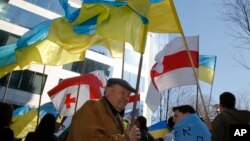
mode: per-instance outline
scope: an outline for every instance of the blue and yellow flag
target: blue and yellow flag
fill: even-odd
[[[216,56],[203,55],[199,55],[199,70],[198,75],[199,73],[199,79],[206,82],[210,84],[214,84],[213,83],[215,68],[216,60]]]
[[[74,9],[70,7],[67,0],[59,0],[65,12],[65,17],[62,17],[44,22],[38,25],[33,29],[29,31],[18,40],[15,44],[6,46],[0,48],[0,78],[13,70],[19,70],[26,69],[29,65],[34,63],[48,65],[61,65],[76,61],[84,60],[86,50],[93,45],[101,45],[109,49],[113,57],[122,57],[124,42],[128,42],[133,46],[135,51],[143,53],[145,48],[146,36],[148,31],[152,32],[171,33],[180,33],[182,30],[174,7],[173,0],[146,0],[134,1],[136,0],[121,1],[85,0],[80,9]]]
[[[156,139],[159,138],[165,138],[166,134],[169,132],[167,128],[167,122],[168,121],[164,120],[159,122],[155,124],[154,124],[149,127],[148,128],[149,133]]]

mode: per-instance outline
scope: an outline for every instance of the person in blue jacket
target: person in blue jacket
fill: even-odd
[[[200,118],[196,113],[193,107],[189,105],[180,105],[182,106],[174,107],[173,106],[174,117],[173,119],[175,123],[174,128],[175,141],[211,141],[211,134],[207,126],[206,125]]]

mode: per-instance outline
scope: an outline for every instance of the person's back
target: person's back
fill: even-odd
[[[238,110],[234,108],[235,106],[235,102],[236,100],[233,94],[229,92],[225,92],[220,95],[220,108],[221,112],[216,116],[212,123],[212,141],[220,141],[218,140],[225,141],[229,141],[229,128],[231,124],[249,124],[250,122],[250,112],[245,110]]]
[[[14,133],[9,127],[11,123],[13,108],[10,104],[0,102],[0,135],[1,141],[13,141],[14,139]]]
[[[42,119],[35,132],[29,132],[27,136],[26,137],[25,141],[56,141],[57,139],[55,135],[54,136],[55,128],[56,120],[53,114],[46,114]]]

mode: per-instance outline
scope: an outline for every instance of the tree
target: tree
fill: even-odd
[[[236,108],[242,110],[250,110],[250,106],[249,101],[250,103],[250,97],[247,92],[241,92],[237,94],[236,97]]]
[[[247,50],[248,52],[250,49],[250,1],[248,0],[222,0],[220,11],[222,14],[223,20],[228,24],[229,28],[232,32],[231,37],[233,37],[237,42],[238,40],[237,45],[234,46],[237,48],[238,53],[241,53],[236,57],[234,54],[233,56],[234,60],[240,64],[247,69],[250,69],[250,64],[248,64],[245,60],[243,55],[241,54]]]
[[[157,110],[153,113],[152,122],[153,123],[163,120],[167,119],[169,116],[173,115],[173,113],[172,108],[176,106],[183,105],[191,105],[195,110],[196,108],[197,87],[195,86],[181,86],[183,87],[178,87],[169,89],[169,91],[165,91],[164,93],[161,93],[161,103]],[[208,116],[212,119],[217,115],[216,110],[213,106],[209,105],[209,95],[205,95],[203,94],[204,101],[206,106],[206,109],[208,113]],[[199,95],[198,108],[198,113],[201,117],[205,118],[205,115],[204,108]],[[169,95],[169,100],[167,100],[167,95]],[[167,106],[167,101],[169,101],[168,104],[168,109]],[[165,113],[168,112],[167,114]],[[165,116],[167,115],[168,117]]]

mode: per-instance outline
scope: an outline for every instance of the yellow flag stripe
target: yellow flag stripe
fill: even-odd
[[[210,68],[202,66],[199,66],[199,70],[198,75],[199,73],[199,79],[208,83],[211,84],[213,83],[213,78],[214,70]]]

